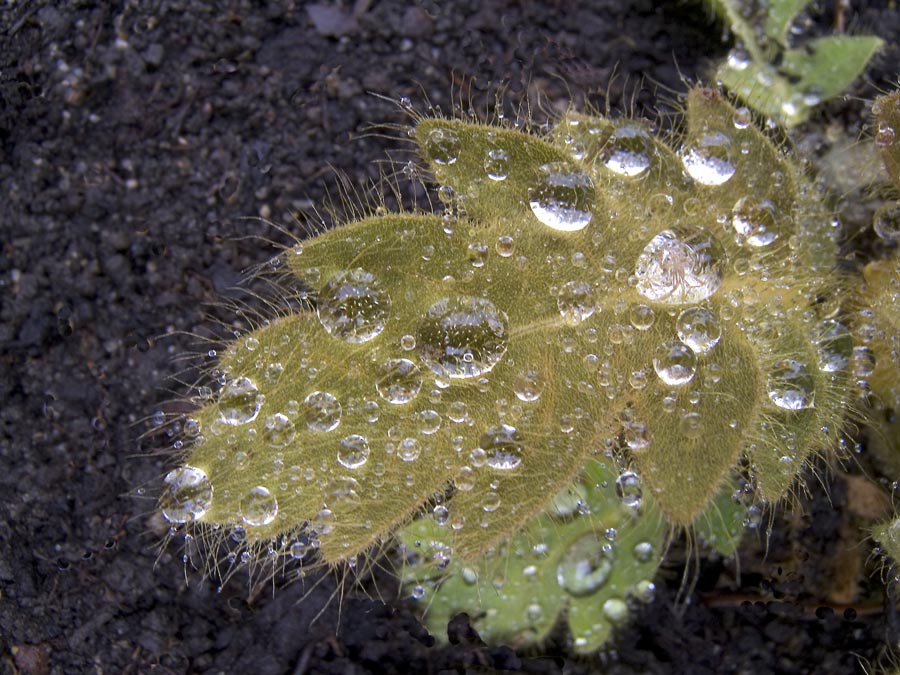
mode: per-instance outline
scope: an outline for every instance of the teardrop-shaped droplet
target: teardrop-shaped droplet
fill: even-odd
[[[575,231],[583,229],[590,223],[595,202],[595,187],[589,176],[581,170],[566,162],[552,162],[541,166],[537,184],[528,190],[529,205],[532,211],[540,222],[555,230],[566,231]]]
[[[416,342],[418,352],[424,363],[439,376],[454,378],[470,378],[479,376],[489,371],[501,360],[507,349],[507,332],[508,320],[506,314],[485,298],[463,296],[442,299],[428,309],[418,331]]]
[[[383,290],[374,276],[361,268],[339,272],[327,282],[318,295],[316,312],[320,323],[330,335],[352,343],[361,343],[373,339],[383,331],[390,311],[391,301],[387,291]]]

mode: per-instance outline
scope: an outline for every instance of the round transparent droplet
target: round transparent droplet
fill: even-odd
[[[515,427],[505,424],[501,424],[489,428],[480,438],[479,447],[485,454],[484,463],[489,467],[496,470],[510,470],[515,469],[521,465],[524,453],[524,447],[521,434]]]
[[[815,328],[814,339],[818,352],[819,366],[822,371],[829,372],[836,372],[844,370],[848,365],[853,353],[853,339],[847,327],[839,321],[830,319],[820,322]]]
[[[633,555],[636,561],[643,563],[651,562],[654,552],[654,548],[652,543],[648,542],[638,542],[633,549]]]
[[[617,127],[613,135],[604,146],[601,157],[604,165],[611,171],[619,175],[627,177],[638,177],[646,173],[651,164],[651,158],[655,151],[655,147],[652,140],[646,130],[638,124],[630,123],[624,123]]]
[[[686,171],[697,182],[707,186],[718,186],[723,184],[733,176],[736,170],[731,153],[731,138],[722,132],[710,132],[704,134],[683,149],[681,157]]]
[[[557,305],[560,313],[567,324],[573,326],[582,322],[591,316],[595,310],[595,303],[593,290],[589,283],[577,281],[569,281],[562,286],[557,296]]]
[[[278,510],[277,498],[264,486],[255,486],[241,501],[241,516],[244,523],[253,526],[263,526],[272,522],[276,517]]]
[[[357,434],[352,434],[343,438],[340,442],[337,454],[338,463],[347,468],[354,469],[361,467],[367,462],[370,454],[370,448],[366,438]]]
[[[398,454],[402,461],[407,462],[415,461],[420,456],[422,448],[420,441],[418,439],[411,437],[403,438],[398,447]]]
[[[387,360],[378,370],[376,384],[376,390],[383,399],[393,404],[404,404],[413,400],[418,394],[422,385],[422,376],[419,367],[410,360],[403,358]]]
[[[450,165],[456,162],[458,158],[460,149],[460,141],[457,133],[450,129],[438,127],[430,130],[425,138],[424,148],[427,155],[435,164],[442,165]]]
[[[687,345],[679,340],[665,340],[657,349],[653,358],[654,371],[665,384],[672,386],[680,386],[690,382],[696,371],[697,360],[694,351]]]
[[[192,466],[183,466],[170,471],[164,479],[165,488],[160,500],[160,507],[164,518],[168,521],[174,523],[186,523],[202,517],[211,506],[213,494],[213,488],[205,472]]]
[[[497,510],[501,504],[501,499],[498,493],[492,490],[485,495],[482,507],[485,512],[491,513]]]
[[[515,378],[513,385],[515,394],[518,399],[524,402],[532,402],[539,399],[543,390],[543,382],[538,372],[534,370],[529,370],[518,373]]]
[[[373,339],[383,331],[390,311],[391,301],[389,296],[372,274],[360,268],[339,272],[327,282],[318,295],[316,313],[321,324],[330,335],[344,340],[350,343],[362,343]]]
[[[401,337],[400,342],[401,348],[405,351],[410,351],[414,349],[416,344],[415,337],[408,334]]]
[[[800,410],[812,407],[814,403],[815,381],[809,367],[801,361],[790,359],[778,361],[769,373],[767,380],[767,390],[769,398],[776,406],[788,410]]]
[[[876,211],[873,221],[873,227],[876,234],[882,239],[889,242],[895,242],[900,240],[900,203],[890,203],[883,206]]]
[[[295,425],[287,416],[281,413],[277,413],[269,416],[265,419],[265,428],[263,433],[263,437],[270,446],[277,447],[284,447],[290,444],[295,438]]]
[[[594,184],[588,175],[567,162],[555,162],[541,165],[536,185],[529,188],[528,195],[530,208],[540,222],[554,230],[567,231],[581,230],[590,223],[595,202]]]
[[[426,435],[431,435],[437,432],[440,428],[442,421],[441,415],[437,411],[428,409],[423,411],[418,414],[419,432]]]
[[[508,153],[501,149],[494,148],[487,151],[484,161],[484,169],[488,177],[495,181],[500,181],[505,180],[509,172],[510,159]]]
[[[441,504],[434,506],[432,512],[435,523],[442,526],[448,522],[449,518],[449,511],[447,507]]]
[[[644,449],[649,446],[652,440],[652,433],[647,425],[639,422],[632,422],[625,427],[624,434],[624,439],[628,447],[633,451],[639,451]]]
[[[679,339],[695,353],[700,354],[708,352],[721,340],[721,327],[714,312],[704,307],[692,307],[682,311],[676,321],[676,331]]]
[[[655,321],[655,313],[653,309],[647,305],[643,304],[638,304],[631,307],[629,313],[631,325],[636,329],[642,331],[649,330],[653,325]]]
[[[759,248],[768,246],[779,239],[781,226],[777,208],[770,200],[751,197],[743,197],[736,202],[732,212],[732,226],[742,242],[750,246]]]
[[[628,618],[628,607],[624,600],[617,598],[609,598],[604,603],[602,607],[604,616],[613,624],[623,624]]]
[[[636,289],[641,295],[649,300],[671,304],[694,304],[709,297],[721,286],[723,252],[721,246],[710,233],[700,228],[681,228],[665,230],[654,236],[639,255],[635,265]]]
[[[592,532],[584,535],[568,548],[557,567],[557,581],[560,587],[571,595],[578,597],[590,595],[606,583],[612,571],[614,559],[613,550]]]
[[[262,404],[262,398],[256,386],[249,378],[239,377],[227,382],[220,395],[218,405],[221,421],[227,424],[236,425],[246,424],[256,419]]]
[[[733,123],[736,129],[745,129],[752,123],[752,114],[749,108],[742,106],[735,109],[733,116]]]
[[[642,504],[642,482],[639,475],[634,472],[628,471],[619,475],[615,483],[616,494],[624,506],[636,509]]]
[[[480,376],[488,372],[501,360],[507,349],[508,320],[506,314],[485,298],[463,296],[442,299],[429,308],[420,324],[416,340],[418,353],[424,363],[438,376],[444,378],[470,378]]]
[[[330,393],[319,391],[315,391],[307,396],[304,400],[304,417],[309,429],[318,432],[330,432],[339,425],[342,414],[342,407],[339,401]]]

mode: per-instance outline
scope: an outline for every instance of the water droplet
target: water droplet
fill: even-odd
[[[602,607],[604,615],[612,624],[622,624],[628,619],[628,610],[627,605],[622,599],[614,598],[610,598],[605,601]]]
[[[352,434],[345,437],[340,441],[340,445],[337,454],[338,463],[347,468],[354,469],[361,467],[367,462],[370,454],[370,448],[366,438],[357,434]]]
[[[514,242],[513,237],[506,235],[499,236],[495,245],[495,249],[498,255],[505,258],[512,256],[514,249]]]
[[[382,289],[373,275],[359,268],[351,270],[339,272],[325,285],[319,294],[316,311],[319,321],[329,334],[351,343],[361,343],[371,340],[383,331],[391,306],[391,301],[387,292]]]
[[[288,445],[294,440],[295,434],[295,426],[291,420],[285,415],[281,413],[277,413],[269,416],[265,419],[265,428],[263,436],[268,444],[275,447],[283,447]]]
[[[752,123],[752,113],[746,106],[742,106],[735,109],[733,116],[733,123],[736,129],[745,129]]]
[[[408,334],[404,335],[400,338],[400,342],[401,348],[405,351],[410,351],[415,348],[416,342],[414,336]]]
[[[654,553],[654,548],[651,542],[639,542],[634,546],[633,551],[634,558],[639,562],[644,563],[648,562],[651,560]]]
[[[522,462],[524,451],[521,434],[515,427],[505,424],[489,427],[481,437],[479,441],[479,448],[485,452],[485,463],[490,467],[496,470],[511,470],[520,466]]]
[[[319,391],[315,391],[307,396],[304,400],[305,409],[304,416],[307,425],[310,430],[321,432],[328,432],[336,428],[340,423],[342,412],[342,407],[339,401],[330,393]]]
[[[424,363],[440,377],[467,378],[477,377],[491,370],[501,359],[507,349],[507,316],[488,300],[483,298],[463,296],[452,299],[442,299],[429,308],[419,328],[417,339],[418,352]]]
[[[697,439],[702,436],[704,429],[703,420],[700,413],[685,413],[679,421],[679,430],[686,438],[693,439]]]
[[[518,399],[524,402],[532,402],[539,399],[543,390],[543,382],[538,372],[534,370],[530,370],[519,373],[515,378],[513,385],[515,394]]]
[[[814,406],[815,381],[807,365],[794,359],[786,359],[778,362],[774,365],[768,376],[767,383],[767,390],[770,400],[778,407],[789,410],[801,410]]]
[[[595,198],[594,185],[588,175],[566,162],[554,162],[540,166],[541,176],[538,186],[529,188],[528,195],[530,208],[540,222],[555,230],[566,231],[575,231],[583,229],[591,222]]]
[[[402,461],[407,462],[415,461],[420,456],[422,447],[420,442],[418,439],[411,437],[406,437],[400,443],[398,449],[398,454]]]
[[[764,247],[770,245],[780,236],[779,219],[776,207],[772,202],[766,199],[757,199],[753,197],[743,197],[735,203],[732,213],[732,226],[743,242],[754,247]]]
[[[715,314],[709,309],[702,307],[692,307],[681,312],[676,321],[676,331],[679,339],[695,353],[700,354],[710,351],[719,341],[721,337],[721,328]]]
[[[218,404],[221,421],[227,424],[240,425],[248,423],[256,419],[262,404],[263,397],[259,394],[256,385],[247,377],[238,377],[228,382],[222,390]]]
[[[681,341],[672,339],[663,342],[657,349],[653,358],[653,366],[656,373],[665,384],[673,386],[679,386],[690,382],[696,371],[696,355],[690,347]]]
[[[245,343],[245,348],[249,351],[255,351],[259,346],[259,340],[255,337],[251,336],[246,338]]]
[[[333,513],[329,508],[324,508],[318,511],[312,523],[314,531],[320,535],[327,535],[333,531],[335,518]]]
[[[615,483],[616,494],[624,506],[635,509],[639,508],[642,502],[642,482],[639,475],[635,472],[627,471],[618,476]]]
[[[485,512],[491,513],[497,510],[501,504],[501,497],[494,491],[489,491],[485,496],[485,498],[482,507]]]
[[[602,157],[603,164],[610,170],[620,175],[628,177],[635,177],[643,175],[651,165],[651,157],[655,150],[652,140],[646,130],[638,124],[630,123],[624,123],[617,127],[614,133],[603,148]]]
[[[887,204],[878,209],[874,217],[873,226],[875,233],[884,240],[890,242],[894,242],[900,239],[900,203]]]
[[[730,149],[731,139],[725,134],[721,132],[710,132],[702,135],[682,151],[682,161],[687,172],[697,182],[707,186],[716,186],[721,185],[727,181],[734,175],[736,168],[732,161]]]
[[[435,523],[440,526],[444,525],[448,522],[449,518],[449,511],[447,507],[443,505],[436,505],[432,511]]]
[[[418,366],[408,359],[402,358],[388,360],[378,370],[376,385],[377,392],[383,399],[393,404],[404,404],[413,400],[418,394],[422,385],[422,379],[421,372]]]
[[[268,489],[262,486],[256,486],[250,490],[248,494],[241,502],[241,514],[243,522],[252,526],[263,526],[272,522],[276,517],[278,510],[278,506],[276,498]]]
[[[509,171],[510,158],[507,152],[501,149],[494,148],[487,151],[484,163],[484,168],[489,178],[495,181],[500,181],[505,180],[508,175]]]
[[[450,129],[444,128],[433,128],[427,135],[424,145],[425,152],[437,165],[450,165],[456,162],[458,158],[460,149],[460,141],[456,132]]]
[[[635,269],[637,279],[636,288],[641,295],[650,300],[674,304],[696,303],[711,296],[719,287],[722,281],[721,260],[721,246],[709,233],[701,229],[680,228],[676,230],[665,230],[654,236],[638,257]]]
[[[836,372],[845,369],[848,365],[853,352],[853,340],[851,334],[844,324],[832,319],[821,321],[815,328],[814,341],[818,350],[819,366],[822,371],[829,372]]]
[[[267,365],[264,377],[267,382],[271,384],[277,383],[284,371],[284,367],[282,363],[278,362],[274,362]]]
[[[183,466],[170,471],[165,477],[164,482],[166,486],[160,500],[160,506],[164,518],[168,521],[174,523],[185,523],[202,517],[212,505],[213,488],[205,472],[192,466]]]
[[[633,451],[639,451],[649,446],[652,440],[652,435],[647,425],[639,422],[632,422],[625,427],[624,434],[624,439],[629,448]]]
[[[476,243],[469,243],[467,247],[467,259],[472,266],[476,268],[484,267],[488,257],[489,249],[487,245]]]
[[[455,484],[458,490],[466,492],[470,491],[474,488],[475,482],[475,477],[473,469],[467,465],[460,468],[455,481]]]
[[[572,595],[577,597],[589,595],[601,587],[608,579],[612,570],[614,558],[611,547],[607,549],[601,541],[591,532],[580,537],[564,554],[557,568],[557,581],[560,587]]]
[[[569,281],[562,286],[558,294],[557,303],[558,308],[566,324],[573,326],[582,322],[591,316],[595,310],[593,288],[586,282]]]
[[[630,312],[630,320],[631,324],[635,329],[644,331],[650,329],[653,325],[655,321],[655,313],[653,309],[647,305],[643,304],[632,305]]]

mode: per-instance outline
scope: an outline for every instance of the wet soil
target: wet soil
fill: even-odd
[[[659,596],[599,656],[570,658],[564,633],[532,655],[480,644],[462,616],[450,627],[454,644],[442,648],[418,623],[413,608],[354,596],[337,603],[331,578],[247,596],[247,579],[238,573],[221,590],[182,562],[177,546],[158,556],[157,545],[165,530],[148,495],[167,467],[166,438],[146,435],[150,413],[172,406],[190,378],[178,356],[198,352],[197,340],[215,319],[242,326],[223,303],[239,299],[240,272],[268,259],[287,237],[256,216],[301,232],[293,214],[337,192],[338,171],[355,190],[378,178],[386,156],[404,157],[396,129],[382,133],[372,124],[403,125],[406,119],[396,101],[404,95],[423,111],[430,104],[450,112],[457,101],[491,112],[496,90],[503,90],[508,111],[529,100],[537,115],[560,109],[568,99],[642,113],[703,78],[729,47],[707,10],[693,2],[659,3],[650,0],[526,3],[504,0],[443,2],[384,0],[331,3],[163,0],[61,3],[33,0],[0,7],[0,234],[0,672],[45,673],[478,673],[853,673],[879,658],[885,640],[897,641],[897,620],[866,560],[872,547],[858,535],[850,479],[837,469],[812,482],[798,512],[774,514],[772,537],[750,537],[740,561],[706,560],[687,576],[697,584],[681,597],[683,562],[678,546],[658,578]],[[809,126],[813,133],[835,123],[854,136],[863,125],[864,98],[896,79],[897,47],[892,43],[852,93],[863,98],[829,103]],[[897,40],[900,21],[887,2],[853,2],[849,29]],[[824,2],[810,14],[814,29],[830,31],[835,4]],[[849,474],[861,474],[867,465],[864,454]]]

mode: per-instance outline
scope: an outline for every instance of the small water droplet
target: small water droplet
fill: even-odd
[[[348,469],[356,469],[366,464],[370,454],[370,448],[366,438],[357,434],[352,434],[345,437],[341,440],[337,454],[337,462]]]
[[[534,370],[528,370],[517,374],[513,384],[515,394],[518,399],[524,402],[532,402],[539,399],[543,390],[543,382],[538,372]]]
[[[676,321],[676,331],[679,339],[697,354],[707,353],[718,343],[721,337],[721,328],[715,314],[709,309],[702,307],[693,307],[684,310],[680,313]]]
[[[315,391],[307,396],[304,400],[304,417],[309,429],[318,432],[328,432],[334,429],[339,425],[342,414],[342,407],[339,401],[330,393],[319,391]]]
[[[624,506],[634,509],[640,508],[642,501],[642,482],[638,473],[627,471],[618,476],[615,483],[616,494]]]
[[[479,448],[485,452],[485,463],[491,468],[497,470],[510,470],[515,469],[521,465],[524,453],[524,447],[521,434],[516,428],[506,424],[493,426],[486,430],[479,440]]]
[[[262,486],[253,487],[241,502],[241,514],[243,522],[252,526],[263,526],[272,522],[276,517],[278,510],[278,506],[276,497],[270,493],[268,489]]]
[[[681,157],[686,170],[692,178],[703,185],[710,186],[718,186],[723,184],[734,175],[736,168],[732,161],[730,148],[731,140],[724,132],[710,132],[702,135],[692,143],[683,149]]]
[[[450,129],[438,127],[429,131],[425,140],[424,147],[426,153],[436,165],[451,165],[457,161],[460,150],[460,141],[457,133]]]
[[[496,492],[491,491],[486,494],[482,507],[485,512],[491,513],[497,510],[501,504],[501,498]]]
[[[873,224],[874,231],[882,239],[889,242],[894,242],[900,239],[900,203],[890,203],[879,208],[874,217]]]
[[[505,258],[512,256],[514,249],[514,242],[513,237],[506,235],[499,236],[495,245],[495,249],[498,255]]]
[[[264,438],[268,444],[274,447],[283,447],[288,445],[294,440],[295,434],[295,425],[287,416],[281,413],[276,413],[265,418],[265,429],[263,433]]]
[[[733,123],[736,129],[745,129],[752,123],[752,114],[749,108],[742,106],[735,109],[733,116]]]
[[[262,404],[262,398],[256,386],[248,377],[238,377],[228,382],[221,392],[218,403],[221,421],[227,424],[236,425],[246,424],[256,419]]]
[[[611,573],[614,560],[612,548],[606,549],[601,541],[592,533],[584,535],[568,548],[557,567],[557,579],[558,585],[571,595],[578,597],[589,595],[604,585]]]
[[[656,153],[652,140],[646,130],[638,124],[626,122],[618,126],[604,147],[601,156],[604,165],[611,171],[617,174],[628,177],[637,177],[643,175],[651,165],[651,156]]]
[[[849,331],[844,324],[832,319],[821,321],[815,328],[814,341],[818,350],[819,366],[822,371],[829,372],[837,372],[845,369],[848,365],[853,353],[853,339]]]
[[[656,373],[665,384],[673,386],[680,386],[690,382],[696,371],[696,355],[690,347],[681,341],[675,339],[664,341],[657,349],[653,358],[653,367]]]
[[[760,248],[772,244],[780,235],[780,223],[776,207],[770,200],[751,197],[742,197],[734,204],[731,222],[733,228],[743,242],[751,246]]]
[[[420,441],[418,439],[411,437],[406,437],[400,443],[398,449],[398,454],[402,461],[407,462],[415,461],[420,456],[422,448]]]
[[[348,271],[339,272],[323,287],[318,296],[316,312],[321,324],[329,334],[351,343],[361,343],[373,339],[383,331],[390,311],[391,301],[387,292],[383,290],[373,275],[358,268]]]
[[[616,598],[610,598],[605,601],[602,608],[605,617],[613,624],[622,624],[628,619],[628,610],[627,605],[623,600]]]
[[[639,562],[644,563],[648,562],[651,560],[654,553],[654,548],[651,542],[639,542],[634,546],[633,551],[634,558]]]
[[[490,179],[497,181],[501,181],[505,180],[509,172],[510,159],[508,153],[501,149],[494,148],[487,151],[484,162],[484,169]]]
[[[767,390],[770,400],[778,407],[789,410],[800,410],[813,407],[814,403],[815,381],[807,365],[794,359],[786,359],[777,362],[769,373],[767,381]]]
[[[404,404],[413,400],[418,394],[422,385],[422,378],[420,368],[410,360],[403,358],[387,360],[378,370],[376,384],[376,390],[382,398],[392,404]]]
[[[205,472],[192,466],[183,466],[170,471],[164,479],[165,488],[160,500],[160,506],[164,518],[168,521],[174,523],[186,523],[202,517],[208,510],[212,504],[213,488]]]
[[[575,231],[583,229],[590,223],[595,200],[594,184],[587,174],[566,162],[554,162],[540,166],[541,177],[536,187],[529,188],[528,194],[530,208],[540,222],[555,230],[566,231]]]
[[[557,303],[559,311],[567,325],[574,326],[582,322],[591,316],[595,310],[594,295],[592,287],[587,282],[569,281],[562,286],[558,294]]]
[[[432,511],[435,523],[440,526],[447,524],[449,517],[449,511],[447,507],[439,504],[434,507]]]
[[[655,321],[655,313],[653,309],[647,305],[643,304],[632,305],[630,312],[630,320],[631,324],[635,329],[643,331],[648,330],[652,327]]]

